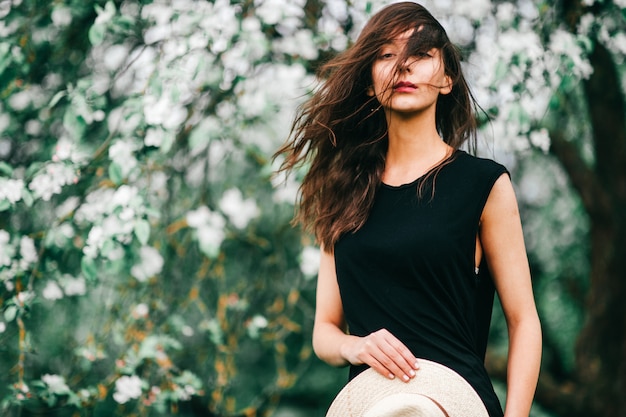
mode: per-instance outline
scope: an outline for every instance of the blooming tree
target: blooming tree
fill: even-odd
[[[299,176],[275,177],[271,156],[288,135],[295,106],[316,86],[314,70],[320,62],[348,46],[370,14],[387,2],[359,0],[175,0],[57,1],[44,5],[31,0],[1,0],[0,7],[0,309],[1,372],[7,380],[0,390],[2,412],[63,405],[87,414],[95,407],[108,407],[121,414],[166,414],[191,401],[213,416],[257,415],[273,408],[277,395],[295,384],[310,359],[311,295],[319,252],[311,238],[290,227]],[[557,188],[571,181],[583,200],[560,198],[561,211],[579,210],[580,215],[551,236],[541,221],[529,224],[529,248],[536,264],[558,276],[560,270],[553,260],[559,236],[572,240],[591,229],[593,252],[611,229],[610,243],[625,242],[626,225],[619,211],[599,229],[593,226],[613,205],[625,209],[625,196],[599,180],[619,170],[623,182],[626,144],[623,102],[626,4],[622,1],[534,1],[442,0],[426,2],[464,53],[466,70],[477,98],[489,119],[482,134],[492,153],[519,167],[522,204],[547,206]],[[608,378],[626,383],[624,369],[590,368],[599,361],[623,359],[624,335],[619,337],[616,352],[602,350],[606,332],[593,344],[584,344],[577,360],[589,373],[573,390],[550,379],[538,397],[546,406],[567,415],[622,415],[626,406],[612,391],[592,387]],[[615,294],[592,305],[607,301],[608,311],[625,313],[618,299],[626,290],[617,283],[617,258],[598,254],[580,267],[610,284]],[[580,102],[593,106],[602,81],[614,88],[614,104],[587,117],[571,117],[570,111],[588,112]],[[522,155],[526,161],[545,161],[551,152],[566,169],[551,164],[550,180],[535,181],[546,165],[518,162],[509,155]],[[603,116],[613,114],[611,144],[599,128]],[[594,310],[587,329],[603,322],[602,310]],[[605,167],[606,146],[614,150]],[[581,219],[591,210],[591,226]],[[552,353],[569,351],[557,345]]]

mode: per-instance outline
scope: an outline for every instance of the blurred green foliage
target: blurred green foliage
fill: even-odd
[[[271,155],[287,137],[294,109],[315,87],[314,71],[321,61],[345,48],[380,1],[278,1],[200,0],[152,1],[0,0],[0,374],[0,411],[4,416],[33,415],[135,416],[182,415],[248,416],[292,413],[321,416],[347,376],[314,358],[310,346],[317,253],[313,240],[291,225],[299,176],[275,178]],[[580,94],[579,81],[589,75],[587,32],[568,34],[556,19],[550,2],[458,1],[451,9],[438,12],[467,56],[467,69],[479,99],[491,120],[484,133],[499,143],[489,156],[501,157],[511,169],[518,189],[539,306],[549,347],[546,357],[551,371],[566,375],[574,366],[573,342],[582,324],[588,273],[588,218],[560,166],[546,152],[551,144],[547,129],[560,122],[557,111],[573,104],[563,98]],[[496,305],[490,351],[495,356],[506,353],[506,326]],[[606,43],[620,48],[619,25],[610,26],[604,14],[586,26],[588,31],[605,28]],[[589,133],[584,121],[566,128],[581,150],[589,149]],[[547,415],[537,407],[534,417]]]

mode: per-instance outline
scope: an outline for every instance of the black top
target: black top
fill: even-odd
[[[463,151],[457,151],[450,162],[443,166],[436,176],[426,176],[401,186],[380,185],[368,221],[357,232],[343,235],[335,245],[336,271],[345,315],[351,335],[365,336],[384,327],[406,344],[415,356],[441,363],[451,368],[464,377],[480,395],[491,417],[502,417],[503,411],[484,367],[484,360],[494,295],[494,286],[485,262],[481,263],[478,274],[475,268],[476,239],[481,214],[491,189],[496,180],[507,171],[505,167],[491,160],[474,157]],[[367,367],[353,367],[349,370],[351,379]],[[418,198],[417,187],[421,181],[426,181]]]

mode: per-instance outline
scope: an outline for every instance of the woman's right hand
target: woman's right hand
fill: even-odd
[[[419,364],[416,358],[404,344],[386,329],[382,329],[363,337],[351,336],[342,346],[342,355],[350,364],[355,365],[366,364],[384,376],[392,379],[397,377],[406,382],[415,376],[416,372],[419,368]]]
[[[419,366],[415,357],[406,346],[386,329],[379,330],[365,337],[360,337],[348,334],[336,273],[334,254],[322,250],[317,285],[316,308],[313,335],[313,348],[318,357],[333,366],[358,365],[364,364],[368,365],[384,376],[390,378],[398,378],[403,381],[409,381],[414,375]]]

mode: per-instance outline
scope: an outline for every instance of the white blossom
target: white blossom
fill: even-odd
[[[116,191],[109,188],[98,188],[88,194],[83,204],[77,208],[74,217],[75,221],[79,224],[88,224],[95,223],[107,213],[111,202]]]
[[[265,328],[267,327],[269,323],[266,317],[265,317],[261,315],[255,315],[252,319],[250,325],[253,326],[257,328]]]
[[[181,333],[185,336],[190,337],[194,335],[194,331],[192,327],[187,325],[184,325],[181,329]]]
[[[114,142],[109,149],[109,158],[118,165],[121,169],[123,177],[127,177],[132,170],[137,166],[137,160],[134,154],[138,147],[131,139],[121,139]]]
[[[300,184],[294,179],[294,175],[287,175],[283,170],[276,175],[272,177],[271,181],[274,188],[273,201],[277,203],[282,203],[295,204],[297,197]]]
[[[5,200],[9,201],[11,204],[15,204],[17,202],[22,199],[22,191],[24,188],[24,181],[20,179],[9,179],[0,177],[0,201]]]
[[[143,97],[144,107],[144,115],[146,123],[157,126],[162,126],[166,129],[177,129],[185,120],[187,116],[187,110],[177,102],[173,102],[165,93],[158,97],[151,95],[147,95]]]
[[[65,273],[61,281],[62,286],[64,291],[67,296],[80,296],[86,294],[86,283],[84,277],[73,277]]]
[[[141,282],[160,273],[162,270],[164,263],[163,257],[161,255],[158,250],[150,246],[144,246],[140,248],[139,253],[140,261],[131,268],[131,275]]]
[[[57,394],[67,394],[70,390],[63,377],[58,375],[50,374],[46,374],[41,377],[42,381],[46,384],[50,392]]]
[[[3,133],[6,128],[9,127],[11,121],[11,117],[8,114],[4,113],[0,113],[0,133]],[[0,109],[1,111],[1,107]]]
[[[266,317],[259,314],[257,314],[248,322],[247,327],[247,331],[251,338],[257,338],[261,330],[267,328],[269,323]]]
[[[73,168],[63,163],[49,163],[39,172],[36,175],[30,183],[28,187],[33,192],[34,196],[40,198],[45,201],[49,201],[53,195],[58,194],[62,191],[62,187],[68,184],[76,182],[78,178]]]
[[[149,309],[148,305],[144,303],[139,303],[141,304],[136,305],[132,312],[133,317],[140,318],[145,318],[147,317],[149,313]]]
[[[194,228],[198,228],[208,223],[212,213],[209,208],[205,206],[202,206],[197,209],[189,211],[186,216],[186,221],[189,226]]]
[[[0,334],[4,333],[6,330],[6,324],[4,322],[0,322]]]
[[[135,199],[138,195],[139,191],[136,186],[123,185],[117,188],[111,197],[110,204],[111,207],[125,207],[130,205]]]
[[[61,289],[57,283],[53,281],[48,281],[45,288],[43,289],[42,294],[45,299],[50,300],[55,300],[63,298],[63,293]]]
[[[219,253],[219,249],[225,237],[225,233],[224,228],[226,223],[224,218],[218,213],[211,211],[207,206],[202,206],[195,210],[192,210],[187,213],[186,220],[188,225],[196,230],[196,234],[201,251],[209,257],[215,257]]]
[[[255,200],[251,198],[243,199],[243,196],[241,192],[238,188],[231,188],[223,193],[223,195],[219,202],[219,206],[222,212],[226,215],[233,225],[239,229],[244,229],[251,220],[259,216],[260,212]]]
[[[144,140],[144,145],[149,146],[160,147],[163,141],[163,130],[159,129],[149,128],[146,133]]]
[[[573,75],[578,77],[587,78],[592,74],[593,68],[586,58],[583,50],[577,41],[576,36],[567,31],[562,29],[558,29],[551,33],[549,48],[551,52],[561,56],[567,57],[573,65]]]
[[[35,294],[31,291],[21,291],[23,292],[19,292],[16,296],[17,300],[20,304],[20,305],[24,305],[28,303],[34,299],[35,298]]]
[[[290,55],[299,56],[307,60],[315,60],[318,56],[318,49],[314,42],[313,35],[311,31],[307,29],[301,29],[292,35],[284,37],[274,42],[273,47],[278,51]]]
[[[108,47],[105,51],[103,55],[103,63],[106,69],[112,72],[121,69],[124,64],[125,63],[129,53],[128,47],[125,45],[116,44]]]
[[[7,266],[11,265],[14,250],[10,244],[9,245],[11,235],[7,231],[0,229],[0,266]]]
[[[521,17],[526,20],[531,21],[537,19],[539,16],[539,11],[536,2],[532,0],[518,0],[518,10]]]
[[[305,0],[258,0],[254,2],[257,5],[256,12],[263,22],[269,25],[275,25],[280,23],[284,24],[294,18],[301,18],[304,14]]]
[[[508,27],[511,23],[515,17],[516,7],[513,3],[508,2],[502,3],[497,5],[496,18],[499,24],[503,26]]]
[[[530,135],[530,140],[532,144],[547,153],[549,151],[550,143],[550,137],[548,132],[546,128],[532,131]]]
[[[101,226],[95,225],[89,231],[85,247],[83,249],[83,253],[87,256],[93,258],[97,256],[100,249],[101,249],[105,239],[105,235],[104,230]]]
[[[105,5],[104,9],[97,9],[97,16],[94,23],[97,24],[103,24],[107,23],[115,16],[116,12],[115,6],[112,1],[108,1]]]
[[[20,255],[23,262],[27,265],[33,264],[38,260],[38,256],[37,251],[35,247],[33,239],[27,236],[23,236],[20,240]]]
[[[24,128],[25,133],[31,136],[38,136],[41,134],[42,130],[42,123],[38,120],[32,119],[30,120],[29,120],[25,123]]]
[[[307,246],[302,249],[300,256],[300,268],[304,275],[308,277],[312,277],[316,276],[319,270],[319,266],[321,254],[321,252],[319,248],[311,246]]]
[[[30,106],[32,102],[31,95],[28,90],[22,90],[10,95],[8,102],[9,106],[14,110],[19,112],[25,110],[29,106]]]
[[[52,159],[59,161],[66,160],[70,159],[74,145],[73,141],[67,138],[60,138],[55,147],[55,152]]]
[[[58,6],[53,8],[51,15],[51,19],[54,25],[58,27],[68,26],[72,22],[72,18],[71,9],[68,7]]]
[[[116,380],[115,385],[115,391],[113,395],[114,400],[118,403],[123,404],[127,402],[132,399],[137,399],[141,396],[142,390],[142,380],[138,376],[135,375],[131,376],[123,376]]]

